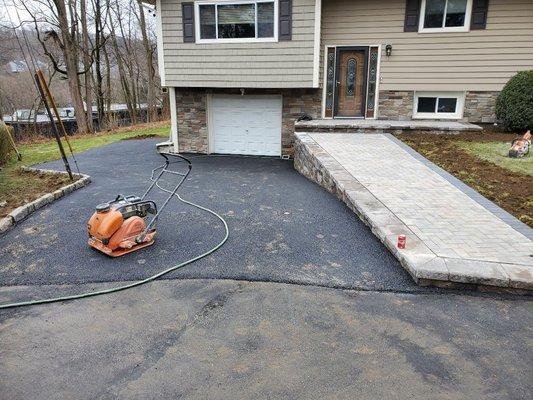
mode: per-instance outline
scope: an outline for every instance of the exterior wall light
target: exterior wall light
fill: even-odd
[[[386,56],[389,57],[391,56],[392,52],[392,46],[391,44],[387,44],[386,47]]]

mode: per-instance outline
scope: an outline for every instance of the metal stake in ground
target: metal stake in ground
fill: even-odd
[[[74,179],[69,163],[64,150],[56,124],[54,120],[53,115],[48,104],[47,99],[45,93],[43,89],[43,84],[39,78],[39,75],[36,73],[34,76],[42,100],[48,115],[52,128],[52,130],[56,139],[66,170],[69,175],[70,180]]]

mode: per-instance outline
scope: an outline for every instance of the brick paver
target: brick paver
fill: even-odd
[[[336,161],[381,204],[382,209],[393,214],[397,218],[394,227],[407,226],[408,242],[422,242],[427,256],[427,248],[437,257],[445,261],[447,272],[450,276],[470,271],[483,274],[491,268],[494,279],[503,281],[511,279],[513,274],[518,274],[527,282],[533,274],[533,242],[464,193],[385,135],[316,133],[307,135]],[[354,198],[356,203],[364,198],[359,192]],[[525,282],[521,287],[530,287]]]

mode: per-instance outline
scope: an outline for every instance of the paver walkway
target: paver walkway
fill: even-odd
[[[389,249],[396,246],[395,239],[399,233],[406,233],[408,245],[406,251],[394,250],[415,278],[419,278],[526,288],[530,289],[533,282],[533,243],[530,239],[476,201],[420,160],[416,158],[393,138],[387,135],[313,133],[309,134],[298,134],[299,140],[321,160],[323,167],[333,172],[333,180],[345,187],[347,202],[353,201],[356,209],[361,207],[363,216],[378,235],[388,240]],[[358,203],[373,204],[366,209]],[[418,268],[427,270],[417,275]]]

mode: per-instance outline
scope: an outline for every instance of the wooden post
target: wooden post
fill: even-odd
[[[20,152],[18,150],[15,143],[12,133],[13,128],[9,126],[5,125],[6,127],[6,131],[11,145],[15,152],[16,152],[18,161],[22,161],[22,156]]]
[[[69,176],[70,180],[74,180],[73,175],[61,141],[58,129],[54,120],[53,115],[48,104],[42,83],[39,77],[38,72],[34,76],[36,83],[40,93],[41,98],[43,102],[52,126],[52,130],[56,139],[61,155],[66,170]]]
[[[49,88],[47,84],[44,76],[41,70],[37,70],[36,73],[40,79],[41,85],[48,99],[53,110],[59,125],[61,132],[65,139],[69,148],[71,154],[73,154],[73,150],[67,135],[67,133],[58,111],[55,101]]]

